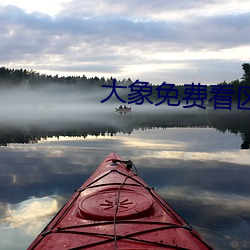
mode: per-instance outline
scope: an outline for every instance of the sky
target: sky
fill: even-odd
[[[111,77],[119,79],[129,78],[158,84],[165,82],[177,84],[188,84],[192,83],[211,84],[239,79],[243,76],[242,64],[250,61],[250,0],[238,0],[192,0],[188,1],[184,0],[173,1],[167,0],[129,0],[125,1],[109,0],[55,0],[51,1],[17,0],[0,0],[0,67],[19,69],[32,69],[40,73],[63,76]]]

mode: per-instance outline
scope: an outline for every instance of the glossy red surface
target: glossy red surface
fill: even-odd
[[[143,181],[136,173],[131,170],[132,165],[128,162],[123,161],[116,153],[110,153],[93,174],[76,192],[54,218],[38,236],[28,249],[138,249],[213,249],[204,242],[196,231],[189,225],[162,199],[158,196],[156,192]]]

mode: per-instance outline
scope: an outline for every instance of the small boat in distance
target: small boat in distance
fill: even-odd
[[[124,114],[132,112],[131,111],[131,107],[126,107],[126,105],[124,105],[124,108],[121,104],[119,107],[120,108],[115,108],[115,111],[120,113],[120,114],[124,113]]]
[[[96,170],[90,177],[74,194],[70,199],[37,237],[27,250],[50,249],[103,249],[107,250],[112,249],[143,249],[154,250],[158,249],[207,250],[212,249],[190,225],[144,181],[138,175],[137,170],[132,161],[123,159],[112,151],[103,161]]]

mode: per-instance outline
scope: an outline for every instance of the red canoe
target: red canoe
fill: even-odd
[[[110,153],[93,174],[75,193],[72,197],[38,236],[28,249],[111,249],[190,249],[194,250],[199,249],[212,249],[189,224],[174,211],[172,207],[168,204],[131,169],[135,166],[131,161],[125,161],[115,153]]]

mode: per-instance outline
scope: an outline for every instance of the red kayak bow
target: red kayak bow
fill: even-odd
[[[131,169],[135,166],[131,161],[125,161],[115,153],[110,153],[93,174],[75,193],[72,197],[38,236],[28,249],[106,249],[151,249],[212,249],[189,224],[176,213],[170,205],[169,205]]]

